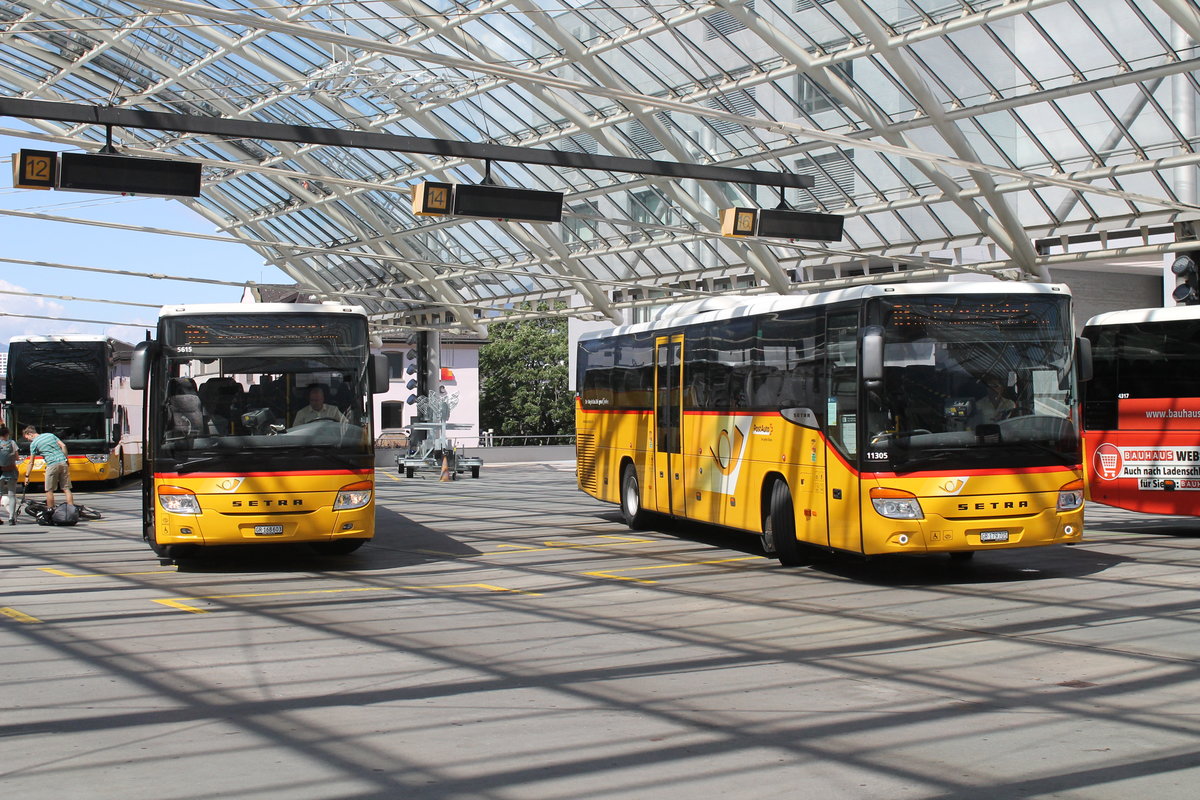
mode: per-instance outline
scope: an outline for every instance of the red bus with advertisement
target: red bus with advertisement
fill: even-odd
[[[1088,500],[1140,512],[1200,516],[1200,306],[1113,311],[1091,318],[1085,326],[1084,337],[1091,342],[1094,376],[1083,388],[1083,429]]]

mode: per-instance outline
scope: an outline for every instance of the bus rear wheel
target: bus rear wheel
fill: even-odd
[[[631,463],[622,470],[620,504],[623,519],[626,525],[632,530],[641,530],[647,526],[650,514],[642,506],[640,498],[640,488],[636,469]]]
[[[799,566],[807,562],[803,556],[803,546],[797,541],[794,509],[790,490],[786,482],[779,480],[772,485],[767,513],[764,515],[762,536],[765,549],[776,556],[783,566]]]

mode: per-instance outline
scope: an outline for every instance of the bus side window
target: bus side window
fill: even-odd
[[[1093,379],[1082,384],[1083,412],[1083,427],[1090,430],[1115,430],[1118,426],[1118,405],[1116,399],[1118,392],[1127,391],[1120,386],[1119,349],[1118,332],[1115,328],[1100,331],[1092,342],[1093,352]]]
[[[766,369],[762,371],[756,388],[758,395],[778,408],[807,408],[820,420],[824,418],[825,400],[821,389],[824,360],[824,318],[808,310],[769,315],[762,320],[759,332],[759,343],[763,363]]]
[[[859,321],[857,311],[830,313],[827,324],[828,370],[828,388],[826,429],[830,438],[849,458],[855,458],[857,453],[858,391],[859,387],[857,353]]]

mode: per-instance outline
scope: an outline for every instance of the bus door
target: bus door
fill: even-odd
[[[685,510],[685,490],[683,477],[682,430],[682,357],[683,335],[655,338],[655,415],[654,478],[656,508],[660,511],[682,516]]]
[[[829,313],[827,320],[827,363],[826,428],[828,439],[826,458],[826,518],[828,522],[828,543],[830,547],[858,552],[862,552],[862,538],[857,453],[859,379],[858,354],[859,316],[857,309]]]

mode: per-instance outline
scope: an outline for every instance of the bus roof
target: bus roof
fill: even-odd
[[[750,296],[724,295],[676,304],[661,308],[650,321],[585,332],[580,335],[579,340],[590,340],[615,335],[671,328],[737,316],[751,316],[769,312],[827,305],[839,302],[886,296],[968,295],[991,294],[1052,294],[1071,295],[1066,284],[1051,284],[985,281],[956,282],[885,284],[869,284],[824,292],[802,295],[765,294]]]
[[[366,311],[361,307],[334,302],[314,304],[284,303],[229,303],[168,305],[161,308],[159,314],[160,318],[193,315],[228,314],[282,314],[317,313],[366,315]]]
[[[1189,306],[1163,307],[1132,309],[1101,313],[1094,316],[1085,323],[1085,327],[1134,324],[1152,322],[1186,321],[1200,318],[1200,306],[1193,305]]]
[[[109,336],[92,334],[65,334],[55,335],[23,335],[15,336],[10,339],[10,344],[19,342],[40,343],[74,342],[83,343],[112,342],[116,346],[132,347],[133,346]]]

